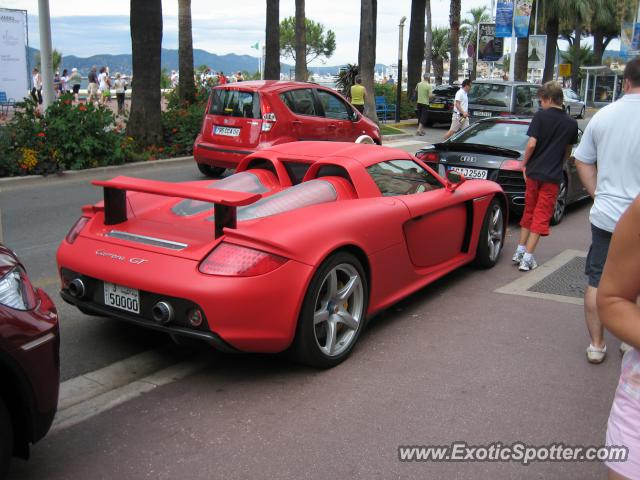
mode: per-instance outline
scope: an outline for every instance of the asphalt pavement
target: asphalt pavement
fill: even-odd
[[[168,346],[165,337],[118,322],[83,315],[65,305],[58,297],[54,254],[57,244],[78,215],[80,205],[99,199],[100,191],[87,185],[90,177],[123,174],[176,181],[202,178],[192,163],[187,161],[150,164],[111,171],[0,185],[4,241],[21,255],[36,282],[51,294],[60,310],[62,335],[63,395],[92,375],[103,387],[79,421],[59,425],[33,449],[30,462],[14,461],[9,479],[83,479],[87,478],[300,479],[312,478],[421,479],[603,478],[607,472],[601,463],[541,462],[526,466],[513,462],[399,462],[399,445],[445,445],[461,440],[471,445],[508,444],[519,441],[532,445],[602,445],[619,369],[616,340],[607,336],[611,354],[600,367],[586,363],[584,351],[588,342],[581,305],[550,296],[536,297],[495,292],[526,276],[511,265],[510,256],[516,244],[517,224],[511,223],[501,262],[491,270],[460,269],[374,317],[348,361],[329,371],[316,371],[290,363],[277,355],[228,355]],[[584,253],[589,245],[588,201],[570,207],[564,221],[542,240],[536,257],[542,269],[563,254]],[[129,358],[155,349],[164,362],[162,373],[154,376]],[[439,141],[447,128],[434,128],[424,137],[409,136],[396,140],[398,146],[413,153],[421,143]],[[104,371],[109,369],[112,387],[106,386]],[[182,369],[166,369],[175,363]]]

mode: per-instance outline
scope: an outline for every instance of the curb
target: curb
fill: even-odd
[[[384,142],[388,141],[390,142],[398,139],[409,138],[414,136],[413,134],[409,133],[401,133],[403,134],[384,135],[382,136],[383,144],[384,146]]]
[[[193,162],[193,156],[179,157],[138,162],[107,166],[81,170],[68,170],[58,173],[46,175],[32,175],[16,177],[10,177],[0,178],[0,190],[5,190],[9,188],[15,188],[24,186],[28,186],[40,183],[56,181],[81,180],[96,177],[102,174],[108,174],[115,171],[121,171],[134,170],[158,164],[171,164],[185,162],[189,161]]]

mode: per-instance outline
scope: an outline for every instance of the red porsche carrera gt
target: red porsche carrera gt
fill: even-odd
[[[385,147],[349,143],[299,142],[285,144],[254,153],[243,160],[235,174],[221,180],[173,183],[123,177],[93,183],[104,188],[104,202],[84,207],[82,215],[59,246],[57,258],[61,280],[61,297],[85,313],[117,318],[169,333],[176,340],[186,337],[204,340],[222,351],[267,352],[289,351],[300,361],[318,367],[331,367],[346,359],[364,328],[365,319],[458,267],[474,261],[481,267],[493,267],[501,254],[506,226],[507,201],[500,187],[492,181],[464,182],[464,177],[453,171],[446,180],[407,152]]]

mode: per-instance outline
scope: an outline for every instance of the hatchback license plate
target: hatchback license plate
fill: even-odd
[[[487,170],[470,168],[460,167],[449,167],[449,169],[463,174],[466,179],[487,179]]]
[[[217,135],[236,137],[240,135],[240,128],[227,127],[223,126],[215,126],[214,129],[214,134]]]
[[[139,291],[136,289],[130,288],[107,282],[104,282],[104,299],[105,305],[113,307],[134,313],[139,314],[140,310]]]

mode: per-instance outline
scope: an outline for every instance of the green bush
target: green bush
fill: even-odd
[[[375,86],[375,96],[384,96],[386,100],[387,104],[395,105],[397,103],[396,99],[397,92],[396,85],[376,83]],[[400,117],[402,120],[416,117],[416,108],[414,103],[410,101],[406,92],[402,91],[401,93],[400,112]]]
[[[207,89],[203,88],[199,88],[196,93],[195,101],[191,104],[184,104],[180,102],[177,91],[171,92],[166,95],[167,103],[167,110],[162,113],[163,138],[165,143],[164,151],[161,154],[172,156],[191,155],[193,151],[193,145],[196,137],[200,131],[209,94]]]

